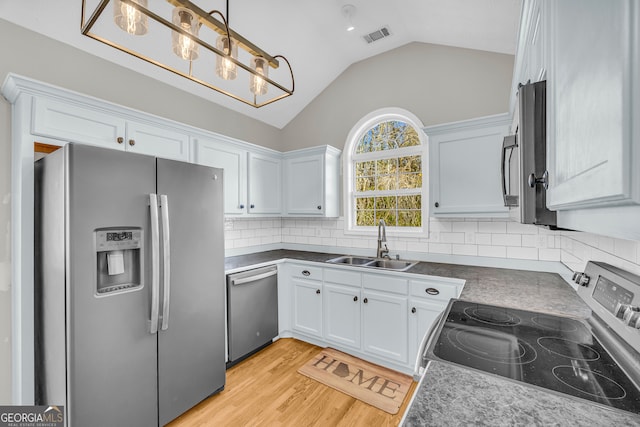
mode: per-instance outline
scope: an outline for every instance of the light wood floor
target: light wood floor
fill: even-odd
[[[297,369],[305,363],[319,351],[320,347],[292,339],[280,339],[257,354],[233,367],[227,371],[225,390],[201,403],[169,424],[170,427],[219,426],[382,426],[398,426],[417,384],[414,382],[398,414],[392,415],[378,409],[302,375],[297,373]]]

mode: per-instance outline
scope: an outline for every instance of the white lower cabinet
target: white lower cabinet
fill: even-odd
[[[409,363],[414,362],[418,356],[419,347],[425,334],[438,318],[439,315],[443,312],[446,307],[446,303],[428,301],[417,298],[411,298],[409,301],[409,321],[408,325],[409,347]]]
[[[324,334],[324,338],[329,342],[343,345],[357,349],[361,347],[361,290],[358,288],[334,284],[324,283],[324,319],[325,323]]]
[[[313,343],[319,343],[365,358],[369,356],[372,361],[408,373],[412,372],[420,343],[425,333],[445,308],[450,298],[457,298],[462,290],[463,281],[454,279],[428,278],[421,280],[419,276],[404,273],[376,272],[360,267],[324,268],[322,264],[297,262],[287,263],[284,269],[288,292],[292,294],[291,328],[294,338],[313,338]]]
[[[403,364],[407,363],[407,298],[375,291],[365,290],[363,294],[363,351],[399,362]]]
[[[291,280],[293,295],[293,310],[292,329],[311,336],[318,337],[323,337],[322,322],[322,310],[323,306],[322,302],[322,282],[318,281],[303,279],[294,277]]]

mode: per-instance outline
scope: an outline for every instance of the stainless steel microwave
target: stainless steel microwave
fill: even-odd
[[[520,85],[518,92],[518,105],[516,134],[504,138],[502,150],[502,185],[504,204],[509,207],[514,217],[522,223],[548,226],[555,229],[556,223],[556,212],[546,208],[546,192],[548,188],[548,173],[546,167],[546,81]]]

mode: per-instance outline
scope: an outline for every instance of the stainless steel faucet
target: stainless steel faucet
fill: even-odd
[[[377,253],[377,258],[385,258],[390,259],[389,252],[388,248],[386,244],[386,225],[384,220],[380,219],[378,227]],[[383,243],[385,244],[383,249]]]

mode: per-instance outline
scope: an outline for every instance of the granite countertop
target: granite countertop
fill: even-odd
[[[515,308],[542,312],[579,318],[588,318],[592,312],[577,295],[574,289],[556,273],[550,273],[498,268],[427,262],[420,262],[403,273],[418,274],[466,280],[460,299],[482,303],[506,306]],[[225,271],[234,272],[244,268],[267,264],[284,259],[318,262],[323,263],[340,255],[336,254],[289,250],[274,250],[225,258]]]
[[[549,392],[491,375],[446,363],[432,361],[416,392],[412,403],[405,416],[403,426],[409,427],[420,426],[456,426],[460,425],[493,426],[640,426],[640,416],[624,411],[614,410],[579,399],[564,396],[558,393]]]
[[[414,395],[413,400],[405,415],[404,426],[443,425],[487,425],[495,426],[528,425],[562,426],[571,425],[610,425],[633,426],[640,425],[640,417],[631,413],[614,410],[578,399],[542,390],[506,379],[444,362],[432,361]],[[418,274],[466,280],[460,299],[464,300],[586,319],[592,313],[575,291],[559,274],[542,272],[429,262],[420,262],[404,273]],[[225,258],[225,270],[229,272],[288,259],[323,263],[340,255],[334,254],[286,250],[276,250],[259,253]]]

